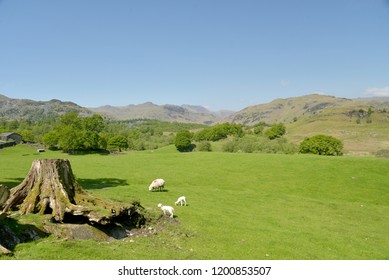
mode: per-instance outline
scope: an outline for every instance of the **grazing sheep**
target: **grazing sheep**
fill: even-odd
[[[151,191],[155,189],[159,190],[160,192],[164,188],[165,182],[163,179],[156,179],[154,180],[153,180],[149,187],[149,191]]]
[[[178,205],[179,202],[182,207],[183,203],[184,203],[185,207],[187,205],[186,201],[186,197],[184,196],[180,196],[182,197],[179,197],[175,203],[175,205]]]
[[[170,206],[165,206],[160,203],[159,202],[158,207],[162,210],[164,215],[166,215],[166,211],[167,212],[170,214],[170,218],[174,218],[173,217],[174,208]]]

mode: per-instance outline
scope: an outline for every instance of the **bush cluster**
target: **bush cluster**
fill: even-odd
[[[209,127],[201,130],[194,135],[194,140],[199,141],[216,141],[227,138],[229,136],[235,136],[240,137],[244,135],[243,126],[239,124],[223,123],[225,124],[220,124]]]
[[[202,141],[198,143],[196,147],[196,150],[201,151],[210,152],[212,151],[212,147],[211,142],[207,141]]]
[[[319,155],[338,156],[343,155],[343,143],[339,140],[332,136],[324,135],[319,134],[305,139],[300,143],[299,150],[300,153],[307,154],[307,153]]]
[[[297,146],[291,143],[288,143],[285,138],[278,138],[274,140],[268,139],[270,138],[253,135],[248,134],[241,138],[234,138],[228,141],[223,144],[222,149],[225,152],[237,152],[252,153],[256,152],[265,153],[275,153],[292,154],[297,153]]]

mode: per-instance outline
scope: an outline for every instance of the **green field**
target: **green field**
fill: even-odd
[[[171,146],[155,151],[131,152],[114,155],[82,155],[72,156],[58,152],[35,153],[35,149],[21,145],[0,150],[0,183],[12,188],[24,180],[34,158],[68,158],[79,183],[88,191],[96,196],[129,203],[135,199],[140,201],[151,217],[158,218],[161,211],[156,207],[159,202],[175,207],[174,223],[165,218],[163,228],[155,234],[139,235],[111,242],[60,240],[51,236],[32,242],[16,245],[14,256],[0,256],[0,259],[188,259],[196,260],[219,259],[279,259],[283,260],[361,259],[366,260],[389,259],[389,160],[369,157],[325,157],[305,155],[289,155],[207,152],[179,153]],[[147,187],[152,180],[160,177],[166,180],[166,192],[149,192]],[[188,200],[187,207],[174,206],[175,199],[184,194]],[[20,218],[20,223],[36,223],[37,219],[33,214]]]

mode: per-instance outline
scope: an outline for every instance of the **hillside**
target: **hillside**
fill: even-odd
[[[11,120],[28,119],[34,121],[39,120],[44,117],[57,116],[69,112],[77,112],[81,114],[88,115],[93,113],[87,109],[80,106],[72,102],[65,102],[58,100],[54,99],[49,101],[37,101],[26,99],[15,99],[9,98],[3,95],[0,95],[0,118],[7,120]]]
[[[231,122],[252,125],[261,122],[269,123],[269,124],[281,122],[285,124],[287,128],[287,138],[293,142],[298,143],[306,137],[321,133],[334,136],[340,139],[344,142],[346,153],[353,154],[370,154],[383,149],[389,149],[389,98],[365,99],[350,99],[338,98],[331,96],[313,94],[299,97],[284,99],[277,99],[269,103],[246,108],[222,120],[221,122]]]
[[[232,113],[231,111],[212,112],[202,106],[184,105],[180,106],[174,105],[157,105],[150,102],[138,105],[118,106],[112,106],[108,105],[95,108],[84,108],[72,102],[66,102],[54,99],[49,101],[37,101],[26,99],[15,99],[0,95],[0,118],[7,120],[16,120],[21,119],[38,120],[44,117],[60,115],[69,112],[77,112],[81,114],[88,115],[95,113],[102,114],[109,118],[118,120],[141,119],[154,119],[162,121],[206,124],[211,124]]]
[[[184,105],[180,106],[176,105],[157,105],[150,102],[140,104],[138,105],[116,106],[108,106],[110,105],[94,108],[90,108],[88,109],[96,113],[103,114],[109,117],[120,120],[137,119],[155,119],[163,121],[178,122],[200,123],[205,124],[212,124],[224,117],[226,113],[224,112],[212,112],[202,106]]]
[[[357,113],[351,111],[362,109],[367,111],[369,107],[373,107],[377,109],[389,108],[389,98],[373,99],[348,99],[331,96],[314,94],[299,97],[295,97],[284,99],[276,99],[269,103],[252,106],[246,108],[222,119],[220,122],[229,122],[245,124],[249,125],[259,123],[257,122],[274,123],[280,122],[285,123],[290,123],[301,117],[312,117],[317,115],[326,114],[333,109],[340,108],[340,113],[351,114],[355,115]]]

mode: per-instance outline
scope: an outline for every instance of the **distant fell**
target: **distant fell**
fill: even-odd
[[[181,106],[168,104],[164,105],[157,105],[151,102],[147,102],[139,105],[115,106],[108,105],[95,108],[88,108],[82,107],[72,102],[64,101],[55,99],[48,101],[36,101],[28,99],[14,99],[0,94],[0,118],[7,120],[11,120],[28,119],[34,121],[49,116],[56,116],[70,112],[76,112],[85,115],[90,115],[96,113],[101,114],[111,119],[120,120],[143,119],[153,119],[162,121],[191,123],[208,124],[212,124],[229,114],[234,113],[231,111],[226,111],[212,112],[202,106],[186,105]]]
[[[66,113],[71,112],[76,112],[81,114],[88,115],[93,114],[91,111],[76,104],[72,102],[66,102],[55,99],[48,101],[36,101],[28,99],[15,99],[0,95],[0,118],[7,120],[15,120],[26,119],[34,121],[39,120],[45,117],[56,116]]]
[[[323,134],[330,135],[339,139],[344,143],[345,153],[353,155],[371,155],[376,153],[381,150],[389,150],[389,98],[370,98],[348,99],[316,94],[302,96],[284,99],[277,99],[269,103],[265,104],[248,107],[221,120],[221,122],[231,122],[252,125],[262,122],[269,124],[280,123],[285,123],[287,132],[285,136],[292,142],[299,144],[304,138],[319,134]]]
[[[105,106],[94,108],[89,108],[92,112],[103,114],[114,119],[120,120],[137,119],[154,119],[163,121],[178,122],[200,123],[205,124],[211,124],[216,122],[226,115],[233,112],[212,112],[202,106],[186,105],[181,106],[168,104],[162,105],[157,105],[151,102],[147,102],[142,104],[136,105],[131,104],[126,106]]]
[[[363,108],[367,110],[369,107],[380,108],[384,108],[389,106],[389,98],[367,98],[353,99],[339,98],[332,96],[316,94],[312,94],[302,96],[283,99],[276,99],[269,103],[252,106],[246,108],[224,118],[219,122],[231,122],[245,124],[255,124],[261,122],[270,123],[278,123],[276,122],[288,123],[292,122],[302,117],[316,116],[321,114],[325,114],[331,110],[338,108],[341,112],[346,113],[356,109]]]

